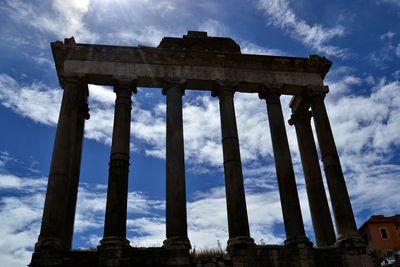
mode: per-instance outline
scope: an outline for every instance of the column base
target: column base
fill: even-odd
[[[246,236],[238,236],[240,237],[230,238],[228,242],[227,250],[231,260],[233,267],[251,267],[255,266],[255,248],[256,246],[253,238]]]
[[[129,242],[127,239],[120,237],[108,237],[101,239],[100,244],[97,248],[99,256],[98,263],[99,267],[124,266],[124,262],[129,257],[127,257],[130,247]]]
[[[365,241],[357,234],[352,234],[348,235],[342,236],[338,238],[334,245],[336,247],[352,248],[359,249],[365,249],[366,245]]]
[[[62,241],[58,238],[50,237],[42,237],[44,238],[39,237],[39,239],[34,248],[34,252],[32,255],[31,263],[28,265],[32,267],[63,266],[64,260],[64,255],[66,251]]]
[[[35,252],[46,251],[64,251],[65,249],[64,245],[60,238],[50,237],[41,237],[39,236],[38,240],[34,247]]]
[[[301,248],[312,247],[313,245],[313,243],[305,236],[300,236],[298,237],[291,237],[287,238],[284,242],[284,247],[291,248],[298,247],[296,248]]]
[[[165,239],[162,246],[168,249],[185,249],[189,250],[191,249],[191,245],[189,239],[186,237],[172,237]]]
[[[255,246],[254,239],[250,237],[246,236],[237,236],[239,237],[230,238],[227,243],[227,251],[230,251],[237,248],[239,249],[244,248],[254,248]]]
[[[100,246],[102,250],[103,249],[123,249],[131,247],[129,246],[130,242],[126,238],[118,237],[104,237],[100,242],[99,248]]]
[[[167,250],[168,256],[168,261],[167,266],[176,267],[187,267],[191,266],[191,262],[189,250],[191,249],[191,245],[189,239],[186,237],[170,237],[163,242],[163,247]]]

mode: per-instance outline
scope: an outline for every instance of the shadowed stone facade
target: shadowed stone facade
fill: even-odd
[[[34,267],[49,266],[186,266],[206,266],[190,257],[191,244],[187,232],[184,148],[182,112],[182,100],[185,90],[206,90],[219,99],[229,235],[227,253],[223,258],[208,262],[207,266],[260,267],[323,266],[372,267],[371,259],[365,254],[365,244],[358,234],[350,201],[324,102],[328,87],[324,85],[323,80],[331,65],[330,60],[314,55],[305,58],[251,55],[241,54],[240,47],[231,38],[208,37],[206,32],[189,32],[181,38],[164,37],[158,47],[130,47],[84,44],[77,44],[73,38],[55,42],[51,44],[59,81],[64,91],[53,151],[41,229],[30,266]],[[136,93],[136,87],[161,88],[166,100],[166,237],[163,246],[158,248],[132,248],[126,238],[126,227],[131,113],[132,93]],[[266,111],[270,127],[276,171],[286,236],[285,245],[256,245],[250,234],[234,105],[234,92],[257,93],[266,103]],[[87,100],[89,83],[113,86],[116,97],[112,141],[109,166],[107,202],[105,216],[104,234],[96,251],[75,251],[71,249],[85,118],[89,119]],[[293,114],[288,124],[295,126],[309,201],[316,242],[315,247],[306,237],[280,99],[280,95],[293,95],[290,105]],[[335,234],[322,179],[315,142],[311,128],[311,118],[313,118],[330,196],[337,233]]]

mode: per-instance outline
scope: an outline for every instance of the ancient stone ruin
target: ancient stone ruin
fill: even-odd
[[[55,266],[139,266],[143,267],[176,266],[292,267],[344,266],[349,267],[372,266],[371,260],[365,253],[365,244],[358,234],[351,205],[324,101],[328,88],[323,81],[332,64],[325,58],[313,55],[307,58],[253,55],[242,54],[236,42],[229,38],[209,37],[206,32],[190,32],[182,38],[164,37],[157,47],[132,47],[84,44],[76,43],[73,38],[55,42],[51,45],[59,81],[63,89],[63,96],[53,151],[41,228],[32,258],[30,267]],[[187,231],[184,148],[182,117],[182,100],[185,90],[206,90],[219,99],[227,206],[229,239],[226,256],[205,263],[197,262],[190,256],[191,245]],[[166,239],[162,247],[150,248],[131,247],[126,237],[126,227],[132,93],[136,93],[136,87],[162,88],[161,92],[166,96]],[[266,102],[286,237],[283,245],[256,245],[250,235],[234,106],[234,92],[255,93]],[[89,117],[88,103],[88,83],[113,86],[116,98],[103,240],[99,240],[98,250],[79,251],[71,249],[80,168],[84,123]],[[289,124],[294,125],[297,135],[316,241],[315,247],[305,234],[298,195],[280,99],[280,95],[292,95],[290,106],[292,113]],[[322,180],[317,151],[311,127],[311,118],[313,118],[331,201],[336,229],[335,233]]]

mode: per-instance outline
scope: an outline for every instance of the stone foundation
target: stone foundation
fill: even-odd
[[[170,249],[162,247],[148,248],[129,248],[121,254],[121,257],[112,259],[107,257],[108,261],[105,262],[100,249],[92,251],[78,251],[74,250],[58,256],[52,257],[48,255],[44,258],[34,254],[32,260],[30,267],[86,267],[91,266],[95,267],[108,266],[131,267],[135,266],[146,267],[232,267],[373,267],[374,265],[371,258],[365,254],[363,250],[331,247],[327,248],[288,248],[276,245],[266,245],[245,249],[233,250],[222,257],[212,257],[206,260],[204,259],[200,260],[190,256],[188,250]]]

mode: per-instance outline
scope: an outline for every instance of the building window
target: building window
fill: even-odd
[[[381,227],[383,228],[379,228],[382,239],[386,240],[388,239],[388,235],[387,228]]]

